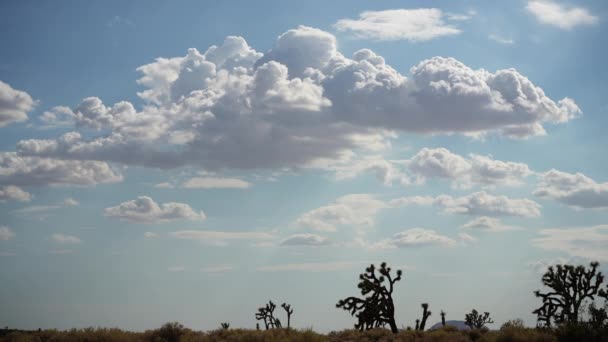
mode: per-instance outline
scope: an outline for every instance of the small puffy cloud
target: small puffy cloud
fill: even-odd
[[[77,244],[81,243],[81,239],[75,236],[58,233],[57,234],[53,234],[52,237],[53,241],[60,244]]]
[[[474,219],[461,226],[463,228],[471,231],[480,230],[478,231],[497,232],[519,230],[523,229],[521,227],[505,225],[502,224],[499,219],[491,217],[486,216],[482,216]]]
[[[534,192],[535,195],[541,198],[552,199],[564,204],[577,208],[608,208],[608,182],[604,183],[598,183],[581,173],[571,174],[553,169],[542,174],[538,185]]]
[[[152,232],[147,231],[147,232],[144,233],[144,237],[149,238],[155,238],[159,236],[158,233]]]
[[[333,25],[339,31],[351,32],[357,38],[381,40],[394,40],[425,41],[440,37],[452,35],[461,34],[461,30],[453,26],[447,24],[442,20],[446,17],[441,10],[434,8],[421,8],[417,9],[398,9],[379,11],[366,11],[361,13],[358,19],[341,19]],[[448,19],[454,20],[465,19],[463,16],[448,15]]]
[[[9,240],[13,238],[16,235],[9,227],[5,226],[0,226],[0,241],[3,240]]]
[[[605,247],[608,246],[608,225],[600,225],[589,227],[565,228],[542,229],[539,233],[540,236],[532,240],[532,244],[542,249],[559,252],[566,253],[570,256],[583,258],[589,260],[608,260],[608,249]]]
[[[566,30],[570,30],[577,26],[588,25],[594,24],[598,21],[598,17],[591,14],[586,8],[580,7],[568,6],[548,0],[535,0],[527,2],[526,10],[532,14],[542,23],[554,26]]]
[[[245,189],[251,187],[251,183],[240,179],[234,178],[203,177],[195,177],[189,179],[182,183],[181,187],[191,189],[211,189],[218,188],[241,189]]]
[[[31,111],[35,107],[36,103],[28,93],[14,89],[7,83],[0,81],[0,128],[12,123],[24,121],[28,118],[27,113]]]
[[[280,243],[280,245],[285,246],[323,246],[329,244],[329,240],[325,237],[320,236],[315,234],[310,234],[306,233],[304,234],[295,234],[287,238]]]
[[[324,262],[302,263],[298,263],[280,264],[258,267],[257,270],[263,272],[324,272],[328,272],[345,270],[349,270],[357,267],[361,265],[361,262]]]
[[[274,235],[264,232],[254,232],[232,231],[219,231],[197,230],[184,230],[171,232],[168,235],[174,238],[187,240],[191,240],[209,244],[224,246],[230,241],[252,241],[269,240],[274,239]]]
[[[188,204],[174,202],[170,202],[158,204],[151,198],[147,196],[138,196],[137,199],[124,202],[117,206],[106,208],[104,211],[105,216],[135,223],[160,223],[182,219],[195,220],[203,220],[207,217],[203,211],[197,212],[192,209]]]
[[[371,245],[370,248],[375,249],[400,248],[431,246],[435,245],[440,246],[452,246],[456,245],[456,240],[446,236],[439,234],[435,230],[420,228],[413,228],[395,234],[389,239],[383,240]]]
[[[10,201],[14,201],[27,202],[31,200],[33,196],[29,193],[16,186],[10,185],[5,186],[0,186],[0,202]]]
[[[65,198],[63,202],[64,205],[67,206],[78,206],[80,203],[76,200],[72,198]]]
[[[536,217],[540,216],[540,205],[532,200],[526,199],[514,199],[501,195],[493,195],[489,194],[484,191],[480,191],[461,197],[453,197],[449,195],[442,195],[435,197],[422,197],[418,196],[398,198],[389,202],[394,207],[409,205],[433,205],[442,209],[445,213],[454,214],[459,214],[475,216],[507,216]]]
[[[35,157],[24,157],[12,152],[0,152],[0,184],[6,184],[18,186],[46,186],[50,185],[77,186],[90,186],[98,184],[119,182],[123,179],[121,174],[116,171],[105,162],[93,161],[65,160]]]
[[[352,226],[365,227],[373,226],[376,214],[381,209],[389,207],[384,201],[379,200],[368,194],[351,194],[337,198],[334,203],[314,209],[303,214],[295,220],[295,226],[299,228],[331,232],[336,231],[338,226],[343,226],[348,225]]]
[[[454,153],[445,148],[423,148],[410,159],[399,162],[407,167],[408,175],[415,178],[416,183],[423,183],[428,179],[446,179],[451,181],[454,187],[468,188],[473,185],[488,186],[515,186],[523,184],[523,179],[533,173],[526,164],[508,161],[497,160],[489,156],[470,154],[467,158]]]
[[[506,38],[499,35],[493,34],[491,34],[487,37],[491,40],[501,44],[510,45],[514,44],[516,42],[511,38]]]

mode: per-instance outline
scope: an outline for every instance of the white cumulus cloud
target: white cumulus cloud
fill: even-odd
[[[533,194],[541,198],[552,199],[564,204],[578,208],[608,208],[608,182],[603,183],[599,183],[581,173],[571,174],[553,169],[542,174],[538,185]]]
[[[358,19],[341,19],[333,25],[339,31],[344,31],[352,33],[355,37],[367,39],[386,40],[394,40],[425,41],[444,36],[460,34],[461,30],[453,26],[446,24],[443,19],[447,16],[440,10],[435,8],[421,8],[417,9],[398,9],[379,11],[366,11],[361,13]],[[466,19],[462,16],[449,15],[447,19],[456,20],[461,20]]]
[[[251,183],[240,179],[234,178],[205,177],[193,177],[183,182],[181,186],[182,188],[195,189],[203,189],[224,188],[241,189],[245,189],[251,187]]]
[[[53,241],[60,244],[77,244],[81,243],[81,239],[75,236],[58,233],[57,234],[53,234],[52,237]]]
[[[527,11],[534,15],[541,23],[548,24],[565,30],[569,30],[577,26],[594,24],[598,21],[598,17],[593,15],[585,8],[565,5],[549,0],[534,0],[528,2],[526,7]]]
[[[3,240],[8,240],[12,239],[16,235],[9,227],[5,226],[0,226],[0,241]]]
[[[157,203],[151,198],[147,196],[138,196],[137,199],[124,202],[117,206],[106,208],[104,211],[105,216],[135,223],[159,223],[182,219],[195,220],[203,220],[207,217],[203,211],[197,212],[191,208],[188,204],[175,202]]]
[[[28,118],[27,113],[31,111],[35,107],[36,103],[28,93],[13,88],[8,84],[0,80],[0,128],[12,123],[24,121]]]

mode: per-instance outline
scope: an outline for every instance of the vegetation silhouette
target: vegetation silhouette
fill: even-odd
[[[428,308],[428,303],[424,303],[420,305],[423,309],[422,319],[420,321],[416,319],[417,324],[416,325],[416,330],[422,331],[426,330],[425,329],[427,319],[431,316],[431,312]],[[417,323],[421,322],[420,323],[420,324]]]
[[[290,304],[284,303],[281,305],[286,312],[287,314],[287,328],[290,328],[290,320],[291,316],[293,313],[293,309],[292,309]]]
[[[465,314],[465,325],[469,326],[472,329],[479,329],[483,328],[486,324],[490,324],[495,322],[490,318],[490,312],[484,312],[484,314],[479,314],[476,309],[472,309],[471,313]]]
[[[547,271],[542,277],[542,283],[551,290],[543,294],[539,289],[533,293],[542,300],[542,306],[532,312],[537,315],[538,326],[550,327],[554,323],[558,324],[563,323],[578,323],[580,311],[585,300],[593,301],[596,295],[605,296],[605,291],[601,288],[604,278],[601,272],[596,271],[600,263],[592,261],[588,269],[583,266],[563,265],[550,266]]]
[[[227,322],[223,322],[225,323],[221,323],[221,328],[224,330],[228,330],[230,326],[231,325]]]
[[[395,308],[393,301],[392,295],[395,283],[401,280],[402,271],[397,269],[395,278],[390,274],[391,270],[384,261],[379,268],[379,276],[376,275],[376,267],[372,264],[367,268],[364,273],[360,274],[358,286],[363,296],[370,295],[366,297],[360,298],[352,296],[341,300],[336,304],[336,308],[341,308],[348,311],[353,315],[357,317],[358,321],[354,326],[361,331],[375,328],[384,327],[387,323],[393,333],[398,333],[398,329],[394,318]]]
[[[441,318],[442,327],[445,327],[446,326],[445,315],[446,317],[446,312],[442,310],[441,310],[440,314]]]

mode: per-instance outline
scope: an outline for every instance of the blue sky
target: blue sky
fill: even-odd
[[[0,250],[0,325],[24,328],[57,328],[111,326],[139,330],[154,328],[167,321],[179,321],[194,329],[212,329],[227,321],[236,327],[255,327],[254,311],[269,299],[294,306],[293,326],[326,331],[352,327],[352,317],[334,306],[339,299],[356,293],[357,276],[367,264],[385,261],[406,274],[396,289],[397,325],[413,325],[422,302],[428,302],[432,311],[446,310],[448,319],[462,319],[471,308],[491,312],[498,323],[518,317],[532,325],[541,272],[548,264],[597,260],[608,265],[608,166],[605,155],[608,102],[606,98],[606,2],[537,0],[494,3],[479,1],[284,1],[160,2],[7,1],[0,5]]]

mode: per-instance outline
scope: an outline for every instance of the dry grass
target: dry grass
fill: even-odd
[[[162,342],[219,341],[239,342],[243,341],[275,342],[282,341],[307,342],[325,341],[334,342],[342,341],[363,342],[381,342],[385,341],[414,342],[464,342],[473,341],[506,342],[533,341],[541,342],[558,341],[554,334],[531,328],[514,327],[503,329],[499,331],[459,331],[452,329],[429,331],[425,332],[403,331],[396,335],[385,329],[379,329],[363,332],[355,330],[346,330],[323,335],[310,330],[278,329],[263,331],[240,329],[225,330],[221,329],[207,332],[192,331],[176,323],[166,325],[159,329],[147,331],[142,333],[130,332],[117,329],[98,328],[76,329],[65,331],[49,330],[26,332],[22,331],[4,332],[0,329],[0,341],[38,341],[99,342],[122,341]]]

